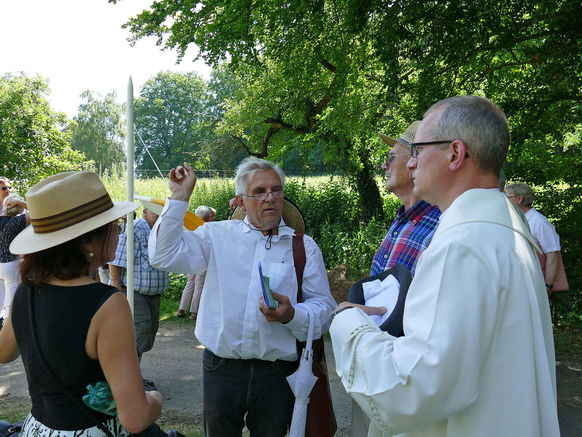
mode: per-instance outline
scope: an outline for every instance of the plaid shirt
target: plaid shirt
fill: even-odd
[[[169,273],[152,267],[149,262],[148,251],[148,240],[151,230],[149,225],[142,217],[134,222],[134,290],[140,294],[145,295],[154,295],[161,294],[168,286]],[[122,274],[121,278],[123,286],[127,286],[127,232],[123,232],[119,237],[119,241],[116,252],[115,259],[110,264],[122,267]]]
[[[377,274],[390,268],[399,263],[406,265],[414,276],[416,263],[420,255],[429,245],[438,224],[441,213],[437,206],[421,200],[406,211],[403,205],[397,210],[396,216],[373,259],[370,276]]]

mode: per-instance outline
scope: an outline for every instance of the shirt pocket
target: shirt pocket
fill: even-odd
[[[267,265],[267,275],[269,278],[269,284],[271,289],[280,294],[283,294],[289,297],[292,304],[296,303],[297,287],[297,283],[295,270],[293,265],[286,263],[272,263]]]

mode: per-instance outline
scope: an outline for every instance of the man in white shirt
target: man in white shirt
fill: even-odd
[[[507,196],[524,214],[530,227],[531,232],[534,237],[540,244],[542,250],[546,257],[545,272],[545,282],[548,295],[551,294],[557,274],[561,252],[560,239],[553,224],[543,215],[534,208],[532,206],[534,195],[533,191],[530,186],[524,183],[514,183],[506,186],[505,191]]]
[[[291,420],[294,398],[286,379],[296,368],[296,340],[306,340],[309,318],[314,317],[314,338],[320,337],[327,327],[335,302],[331,295],[321,251],[310,237],[304,236],[306,260],[302,284],[303,302],[297,303],[297,283],[292,246],[293,231],[282,219],[285,178],[282,170],[271,162],[252,157],[244,160],[237,169],[235,184],[237,204],[246,214],[245,220],[230,220],[206,223],[192,232],[182,230],[182,221],[197,179],[193,170],[187,163],[171,170],[169,184],[171,195],[152,231],[149,243],[150,262],[157,267],[179,273],[192,274],[207,271],[194,334],[206,348],[203,359],[203,407],[206,436],[211,437],[230,437],[240,434],[245,424],[254,437],[283,437]],[[279,306],[271,310],[263,303],[258,266],[260,261],[264,275],[270,277],[270,286]]]
[[[550,313],[541,270],[535,251],[536,244],[519,212],[498,189],[498,177],[509,146],[510,136],[505,114],[489,100],[474,96],[461,96],[440,101],[428,110],[417,132],[408,164],[412,174],[415,195],[437,205],[443,213],[431,244],[421,255],[406,300],[404,312],[404,336],[395,338],[380,330],[359,308],[336,309],[330,329],[337,370],[346,389],[373,421],[367,436],[443,436],[452,437],[529,436],[560,436],[557,415],[554,348]]]

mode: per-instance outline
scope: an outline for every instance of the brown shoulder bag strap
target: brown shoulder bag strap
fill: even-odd
[[[293,255],[298,287],[297,294],[297,302],[303,302],[302,293],[302,284],[303,274],[306,262],[306,255],[303,238],[305,233],[296,231],[293,236],[292,241]]]

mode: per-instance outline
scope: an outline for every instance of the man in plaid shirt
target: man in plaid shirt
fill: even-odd
[[[410,148],[409,144],[413,142],[420,121],[414,121],[397,140],[386,135],[380,134],[381,139],[390,146],[385,159],[381,166],[386,178],[386,189],[396,195],[402,204],[397,211],[395,219],[391,225],[373,259],[370,276],[383,272],[398,263],[404,264],[414,274],[417,261],[420,255],[428,246],[433,236],[439,221],[440,211],[436,205],[432,205],[416,197],[413,192],[414,185],[407,164],[410,157]],[[357,437],[367,434],[370,420],[355,402],[352,402],[352,436]]]
[[[159,326],[160,299],[161,295],[168,287],[169,273],[150,266],[148,252],[148,241],[151,230],[159,215],[149,209],[143,208],[143,217],[134,222],[134,322],[138,355],[140,359],[143,353],[152,349]],[[125,291],[127,283],[127,231],[120,235],[115,257],[109,266],[112,286]]]
[[[386,189],[396,195],[402,203],[397,212],[396,216],[373,259],[370,276],[380,273],[392,267],[397,263],[401,263],[408,267],[414,276],[416,263],[420,255],[428,246],[436,229],[440,214],[438,207],[417,198],[413,193],[414,184],[410,176],[410,171],[407,167],[407,163],[410,156],[410,148],[409,144],[413,142],[416,130],[421,121],[415,121],[408,128],[397,140],[381,133],[381,139],[391,147],[387,154],[386,161],[380,165],[386,176]]]

